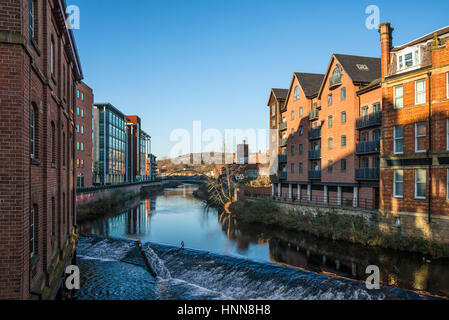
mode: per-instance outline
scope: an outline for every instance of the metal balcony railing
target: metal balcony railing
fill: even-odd
[[[374,126],[378,126],[382,124],[382,114],[381,112],[377,112],[369,115],[360,117],[356,119],[356,129],[361,129]]]
[[[283,122],[279,123],[279,130],[282,131],[287,129],[287,122]]]
[[[365,154],[381,153],[380,152],[380,141],[378,140],[376,141],[367,141],[361,142],[356,145],[356,154],[360,155]]]
[[[279,179],[287,179],[287,172],[285,171],[279,171],[278,176],[279,174]]]
[[[321,175],[322,171],[320,170],[312,170],[310,171],[309,172],[309,179],[312,180],[317,180],[321,179]]]
[[[309,160],[316,160],[321,159],[321,150],[311,150],[313,151],[309,151]]]
[[[360,168],[355,171],[356,180],[379,180],[380,174],[380,169],[378,168]]]
[[[281,147],[283,147],[287,145],[287,138],[281,138],[279,141],[280,148]]]
[[[309,138],[310,140],[319,139],[321,138],[321,128],[315,128],[317,129],[313,129],[309,130]]]
[[[319,117],[319,111],[316,109],[312,110],[309,114],[309,120],[312,121],[317,120]]]
[[[287,155],[279,155],[278,158],[278,162],[281,163],[286,163],[287,161]]]

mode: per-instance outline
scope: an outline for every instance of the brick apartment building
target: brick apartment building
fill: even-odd
[[[76,184],[77,188],[92,187],[92,110],[94,98],[92,89],[83,82],[82,82],[77,85],[76,96],[76,113],[75,111],[76,127],[75,133],[76,139],[75,158],[76,176]]]
[[[73,35],[65,23],[65,6],[62,0],[37,1],[33,0],[0,0],[0,73],[2,80],[0,84],[0,117],[2,123],[0,133],[0,299],[22,299],[37,298],[40,294],[44,299],[54,297],[62,281],[65,266],[70,264],[74,252],[76,215],[75,210],[74,126],[75,86],[83,77]]]
[[[136,115],[128,115],[126,124],[127,130],[127,148],[128,152],[127,169],[127,182],[146,181],[151,180],[151,165],[147,166],[148,160],[151,162],[150,156],[151,150],[151,137],[141,129],[141,119]]]
[[[273,105],[278,102],[273,90],[270,96],[270,128],[276,128],[275,120],[280,120],[278,127],[280,137],[279,148],[279,173],[273,180],[272,192],[275,197],[340,205],[344,202],[357,207],[377,207],[379,192],[379,149],[380,131],[381,91],[380,86],[381,64],[379,58],[362,57],[350,55],[333,54],[325,74],[295,73],[286,97],[284,108],[279,108],[279,115],[274,114]]]
[[[412,233],[419,229],[422,235],[436,237],[448,231],[440,232],[443,225],[448,226],[449,202],[449,26],[400,46],[393,47],[392,30],[389,23],[382,23],[380,27],[382,62],[383,119],[381,157],[381,212],[394,220],[395,224]],[[415,228],[406,228],[411,224]]]

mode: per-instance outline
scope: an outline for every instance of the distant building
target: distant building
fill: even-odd
[[[76,125],[75,132],[75,140],[76,138],[75,154],[76,184],[77,188],[83,188],[92,186],[93,182],[92,177],[92,172],[93,168],[92,164],[93,160],[92,155],[92,112],[94,96],[93,95],[93,90],[83,82],[82,82],[76,86],[76,104],[75,121]]]
[[[127,182],[127,146],[128,138],[125,123],[130,121],[127,117],[110,103],[95,103],[93,111],[93,178],[94,184],[103,185],[122,183]]]
[[[249,162],[249,147],[245,140],[242,144],[238,144],[237,147],[236,163],[239,164],[248,164]]]

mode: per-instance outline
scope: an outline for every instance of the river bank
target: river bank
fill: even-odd
[[[238,220],[244,223],[256,223],[283,228],[292,231],[306,232],[321,238],[325,238],[337,241],[343,241],[360,244],[369,247],[377,247],[419,253],[436,259],[449,257],[449,248],[434,241],[430,241],[417,237],[408,237],[402,236],[399,232],[395,234],[385,234],[378,229],[375,214],[370,220],[363,215],[337,213],[337,209],[325,209],[325,212],[317,208],[301,206],[292,210],[282,208],[276,203],[270,200],[251,200],[243,199],[233,203],[230,207],[231,214]]]

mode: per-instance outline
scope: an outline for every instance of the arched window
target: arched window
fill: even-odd
[[[56,163],[56,131],[55,124],[52,120],[51,125],[50,145],[51,151],[51,163],[54,164]]]
[[[294,100],[298,100],[300,97],[300,90],[299,86],[296,86],[294,92]]]
[[[331,87],[337,85],[341,83],[342,77],[341,72],[339,68],[336,68],[333,73],[330,79],[330,85]]]
[[[30,135],[30,156],[33,158],[37,158],[37,146],[36,142],[37,124],[37,111],[33,104],[32,106],[31,104],[30,111],[30,121],[29,125]]]

